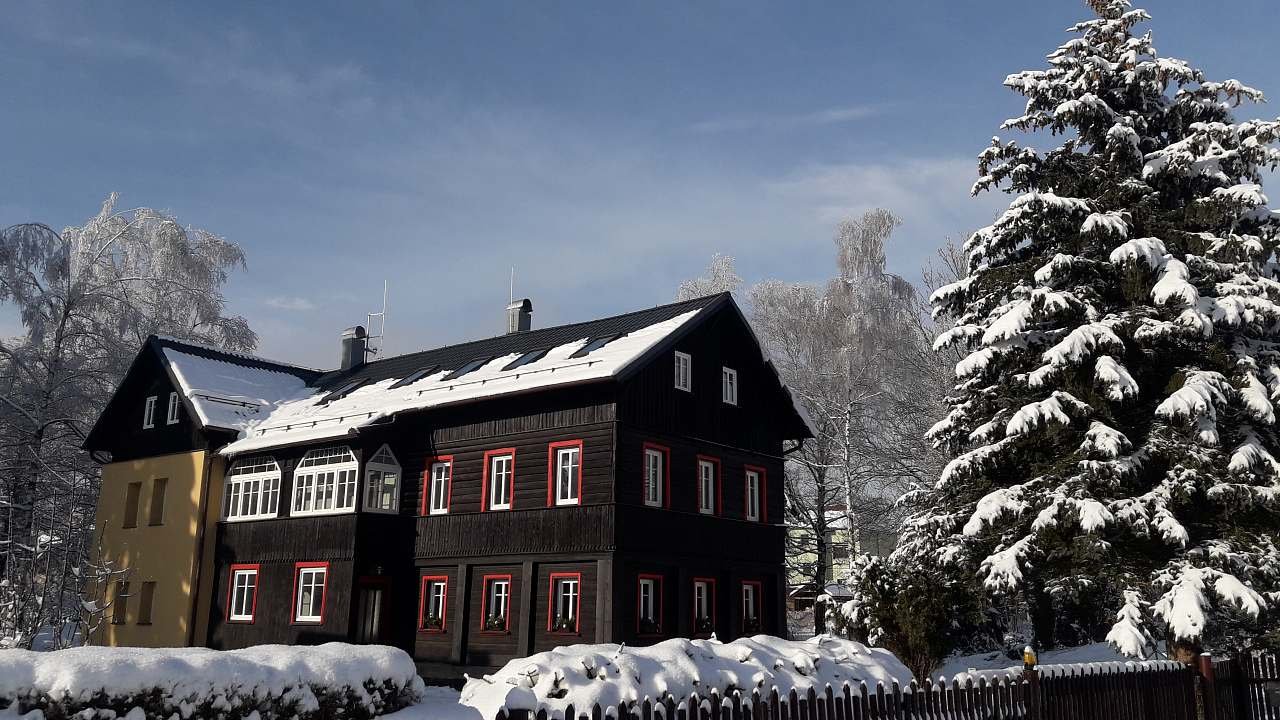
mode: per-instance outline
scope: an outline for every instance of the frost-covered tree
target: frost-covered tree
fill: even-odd
[[[85,226],[68,228],[59,233],[42,224],[21,224],[0,231],[0,303],[15,309],[23,329],[20,337],[0,339],[0,645],[29,645],[39,632],[77,621],[80,612],[81,568],[86,559],[98,487],[97,468],[79,447],[87,431],[148,334],[163,334],[235,350],[253,349],[257,339],[243,318],[227,316],[222,288],[230,272],[245,262],[239,247],[209,232],[180,225],[172,216],[150,209],[116,210],[114,194]]]
[[[676,297],[677,302],[698,298],[725,292],[736,292],[742,284],[742,278],[737,274],[732,256],[715,253],[712,258],[703,276],[682,282],[677,290]]]
[[[1280,122],[1233,120],[1233,108],[1262,94],[1236,81],[1211,82],[1186,62],[1157,56],[1150,34],[1134,32],[1149,16],[1123,0],[1094,0],[1097,17],[1071,28],[1076,36],[1049,55],[1049,68],[1010,75],[1004,84],[1027,98],[1025,112],[1003,126],[1026,134],[1045,130],[1063,140],[1047,153],[997,138],[981,155],[975,193],[1000,186],[1016,196],[1005,213],[966,242],[970,274],[933,294],[935,312],[956,319],[937,347],[966,347],[947,415],[929,434],[954,456],[936,482],[907,498],[913,510],[899,556],[923,557],[979,579],[992,606],[1024,611],[1042,647],[1103,637],[1131,656],[1147,655],[1156,640],[1168,640],[1176,655],[1248,646],[1277,624],[1280,613],[1280,440],[1275,426],[1280,393],[1280,279],[1275,256],[1280,214],[1269,209],[1260,185],[1260,169],[1280,165]]]

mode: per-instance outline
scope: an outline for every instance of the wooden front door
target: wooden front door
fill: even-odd
[[[365,644],[386,644],[386,625],[388,616],[389,583],[386,577],[361,577],[358,588],[355,642]]]

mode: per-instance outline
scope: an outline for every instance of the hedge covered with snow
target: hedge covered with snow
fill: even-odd
[[[411,658],[402,649],[333,643],[310,647],[267,645],[230,651],[190,648],[160,649],[81,647],[52,652],[0,650],[0,717],[24,716],[28,720],[60,720],[71,717],[140,720],[144,718],[249,718],[371,718],[406,706],[420,699],[423,687]]]
[[[877,682],[909,684],[912,673],[888,651],[829,636],[819,636],[806,641],[789,641],[763,634],[726,643],[710,640],[674,639],[640,649],[611,644],[566,646],[509,662],[495,674],[469,680],[462,690],[460,703],[476,708],[484,718],[492,718],[500,708],[535,710],[545,708],[556,714],[571,704],[578,710],[651,700],[658,703],[669,697],[680,703],[696,693],[705,698],[714,689],[724,696],[740,690],[747,698],[755,688],[766,694],[776,687],[781,695],[795,688],[799,693],[863,681],[873,689]]]

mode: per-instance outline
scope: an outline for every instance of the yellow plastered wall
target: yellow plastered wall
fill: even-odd
[[[90,640],[92,644],[114,646],[173,647],[188,645],[193,617],[195,574],[198,563],[197,544],[204,518],[201,504],[205,478],[205,451],[195,451],[113,463],[104,466],[95,526],[99,535],[101,556],[128,570],[129,591],[123,623],[113,623],[110,608]],[[167,480],[160,523],[152,525],[150,514],[157,478]],[[137,506],[135,527],[127,527],[126,509],[129,483],[141,483]],[[155,582],[150,624],[140,623],[143,582]],[[201,644],[204,638],[196,638],[196,644]]]

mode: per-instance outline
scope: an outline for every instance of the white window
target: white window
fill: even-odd
[[[256,603],[256,592],[258,580],[258,567],[240,568],[232,566],[231,573],[230,605],[228,611],[228,619],[235,622],[253,622]]]
[[[227,520],[244,520],[276,517],[278,515],[281,477],[280,467],[271,456],[261,456],[236,461],[226,475],[224,486],[223,518]]]
[[[352,452],[344,445],[309,451],[302,459],[294,473],[294,492],[293,515],[322,514],[354,510],[357,488],[358,464]]]
[[[755,521],[760,519],[760,475],[758,471],[752,470],[747,470],[745,474],[745,515],[747,520]]]
[[[514,456],[511,452],[489,456],[488,491],[488,510],[505,510],[511,508],[511,495],[513,480],[513,470]]]
[[[399,481],[401,474],[400,465],[388,446],[384,444],[366,465],[366,494],[364,502],[364,510],[393,513],[398,511],[399,495]]]
[[[653,448],[646,448],[644,454],[645,460],[644,505],[659,507],[663,505],[664,476],[665,468],[665,451]]]
[[[758,586],[753,583],[744,583],[742,587],[743,617],[744,623],[750,626],[757,623],[759,618],[758,607]]]
[[[709,625],[712,621],[711,611],[712,599],[710,582],[705,580],[694,581],[695,631],[700,632],[708,632]]]
[[[447,605],[447,596],[448,580],[447,576],[428,576],[423,578],[423,598],[422,617],[420,621],[421,629],[428,631],[443,632],[446,624],[445,612]]]
[[[166,423],[170,425],[179,423],[179,397],[177,392],[170,392],[168,399],[168,404],[166,418]]]
[[[677,389],[691,392],[691,355],[677,351],[674,354],[674,387]]]
[[[558,576],[553,574],[551,578],[552,590],[553,614],[548,630],[562,632],[577,632],[579,628],[578,623],[578,609],[580,598],[580,579],[578,575],[570,575]]]
[[[647,577],[641,576],[638,583],[638,618],[639,632],[648,634],[661,632],[661,614],[660,579],[656,577]]]
[[[725,367],[722,370],[722,399],[725,404],[738,405],[738,381],[737,370]]]
[[[155,412],[157,401],[157,396],[148,396],[145,401],[144,410],[144,416],[142,426],[145,429],[149,429],[154,428]]]
[[[500,578],[485,578],[485,602],[483,624],[483,629],[489,631],[505,631],[509,629],[510,581],[509,577],[504,576]]]
[[[295,622],[322,622],[323,614],[327,567],[322,566],[316,567],[301,566],[297,569],[296,586],[295,613],[294,618]]]
[[[573,445],[554,449],[555,491],[555,499],[556,505],[575,505],[580,504],[579,492],[581,468],[581,445]]]
[[[716,464],[709,460],[698,460],[699,472],[699,512],[705,514],[714,514],[716,510]]]
[[[429,497],[427,508],[428,513],[433,515],[446,514],[449,510],[450,488],[452,468],[452,457],[447,458],[439,458],[430,465],[429,476],[430,480]]]

